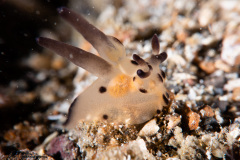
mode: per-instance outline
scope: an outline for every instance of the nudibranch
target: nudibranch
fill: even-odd
[[[110,36],[108,36],[86,21],[84,18],[73,11],[63,7],[58,10],[61,17],[71,24],[76,30],[80,32],[85,39],[96,49],[100,56],[88,52],[76,47],[57,41],[48,38],[40,37],[36,40],[40,45],[47,48],[71,61],[78,66],[83,68],[99,78],[74,100],[69,109],[68,117],[65,125],[67,129],[74,128],[80,120],[93,121],[102,121],[118,123],[133,124],[141,124],[151,119],[156,114],[161,112],[164,106],[169,105],[169,91],[165,88],[164,83],[166,76],[164,72],[159,67],[160,63],[166,60],[167,56],[166,52],[159,53],[160,51],[160,47],[158,38],[155,34],[152,39],[152,53],[150,57],[144,60],[140,56],[133,54],[132,60],[126,56],[125,49],[122,43],[117,38]]]

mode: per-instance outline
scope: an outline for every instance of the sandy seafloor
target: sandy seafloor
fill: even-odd
[[[211,160],[224,159],[235,160],[240,159],[240,29],[240,1],[234,0],[212,0],[208,1],[192,0],[114,0],[89,1],[75,0],[33,0],[2,0],[0,4],[0,123],[0,159],[22,159],[26,158],[33,159],[173,159],[207,159]],[[75,97],[86,89],[96,78],[84,70],[77,67],[70,62],[55,54],[37,45],[35,38],[41,36],[48,37],[74,45],[90,52],[96,53],[92,46],[87,42],[72,28],[58,16],[56,9],[62,6],[66,6],[81,14],[103,32],[119,39],[125,45],[127,56],[138,54],[142,57],[148,56],[151,52],[151,38],[155,33],[159,36],[161,52],[168,52],[168,59],[159,67],[166,72],[167,79],[165,85],[173,94],[171,104],[145,124],[136,126],[132,125],[125,125],[109,124],[102,122],[80,122],[73,131],[64,130],[62,125],[66,118],[69,106]]]

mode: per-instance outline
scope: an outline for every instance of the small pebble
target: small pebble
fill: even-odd
[[[222,50],[221,55],[222,60],[226,62],[227,63],[232,66],[236,66],[240,64],[240,40],[239,36],[240,34],[235,34],[237,33],[230,35],[228,35],[226,36],[223,41],[223,46]]]
[[[216,69],[214,63],[215,62],[210,62],[202,61],[201,63],[200,61],[199,67],[208,74],[209,74],[213,73]]]
[[[211,107],[207,105],[202,109],[200,110],[201,116],[202,117],[213,117],[214,115],[214,113]]]
[[[139,133],[139,136],[151,136],[157,133],[159,129],[159,127],[156,122],[156,119],[153,119],[146,124],[145,125],[141,130]]]
[[[172,129],[178,125],[181,121],[181,116],[177,115],[169,115],[166,117],[169,122],[168,121],[167,129]]]
[[[234,101],[240,101],[240,87],[237,87],[233,89],[233,93],[232,98]]]
[[[198,128],[200,120],[200,115],[195,112],[191,111],[187,114],[188,120],[188,126],[190,130],[196,130]]]
[[[224,90],[231,91],[233,91],[233,89],[240,87],[240,78],[236,79],[230,80],[227,82],[228,83],[224,85]]]

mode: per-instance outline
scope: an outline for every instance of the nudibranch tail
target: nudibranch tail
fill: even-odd
[[[117,63],[118,59],[125,55],[125,51],[124,48],[121,43],[118,43],[121,41],[116,42],[115,37],[114,39],[110,36],[105,35],[105,34],[91,24],[87,21],[80,15],[71,10],[67,8],[63,7],[58,9],[58,11],[62,18],[63,18],[73,26],[77,31],[81,33],[84,38],[90,43],[91,43],[96,50],[97,50],[101,57],[107,60],[111,63],[112,62]]]
[[[47,48],[71,61],[72,62],[78,66],[83,68],[98,77],[103,77],[107,75],[111,72],[112,68],[112,65],[103,59],[89,52],[83,50],[79,48],[69,45],[65,43],[53,40],[48,38],[40,37],[37,40],[38,44],[42,46],[43,47]]]

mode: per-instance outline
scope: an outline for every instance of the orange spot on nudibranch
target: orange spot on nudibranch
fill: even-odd
[[[112,80],[111,80],[108,86],[108,88],[109,94],[115,97],[119,97],[123,96],[133,89],[135,88],[132,81],[132,77],[127,76],[127,75],[122,74],[117,76]]]

